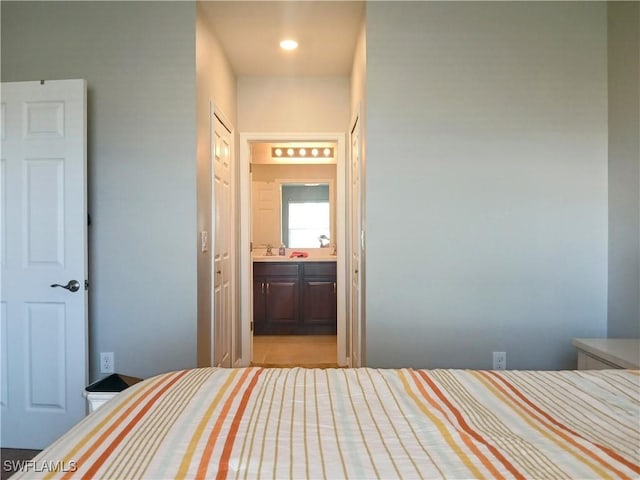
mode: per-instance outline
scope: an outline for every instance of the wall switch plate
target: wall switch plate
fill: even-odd
[[[201,248],[201,252],[203,253],[207,252],[209,248],[208,243],[208,232],[206,231],[202,231],[200,232]]]
[[[100,373],[114,373],[114,352],[100,352]]]
[[[506,352],[493,352],[493,370],[505,370],[506,368]]]

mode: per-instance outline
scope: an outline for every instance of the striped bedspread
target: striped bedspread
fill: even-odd
[[[623,370],[560,372],[507,371],[332,369],[220,369],[209,368],[172,372],[150,379],[125,390],[36,457],[33,470],[18,474],[30,478],[104,478],[123,479],[218,478],[223,479],[292,478],[296,479],[495,478],[573,479],[640,478],[640,372]]]

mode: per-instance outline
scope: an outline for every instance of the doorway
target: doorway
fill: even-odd
[[[272,358],[276,358],[280,351],[294,352],[297,350],[309,353],[314,349],[318,350],[319,358],[326,358],[327,352],[333,352],[333,363],[345,367],[348,362],[348,347],[346,339],[346,303],[347,287],[345,271],[346,253],[346,234],[345,223],[346,217],[345,184],[345,133],[278,134],[268,133],[265,134],[240,134],[240,246],[241,292],[242,356],[241,365],[249,365],[253,360],[263,364],[271,349]],[[268,244],[252,245],[252,211],[254,207],[252,191],[252,152],[258,144],[320,144],[324,142],[335,146],[335,182],[332,186],[335,206],[331,221],[331,234],[326,248],[311,249],[312,254],[324,255],[335,252],[333,259],[335,266],[335,282],[329,284],[318,280],[316,291],[320,292],[328,287],[335,290],[336,315],[335,338],[331,347],[331,339],[308,335],[300,336],[294,335],[283,337],[258,339],[256,353],[260,358],[254,356],[254,282],[252,249],[262,248],[265,254],[269,245],[276,252],[283,237],[281,222],[271,221],[273,238]],[[278,206],[271,214],[281,220],[282,211]],[[299,182],[304,185],[316,183],[309,177]],[[280,290],[286,296],[287,284],[279,284]],[[330,333],[319,328],[318,333],[323,334]],[[307,161],[308,165],[314,161]]]

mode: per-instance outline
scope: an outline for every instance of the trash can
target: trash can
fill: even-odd
[[[89,385],[85,389],[84,395],[87,400],[90,413],[94,411],[116,395],[116,394],[141,381],[141,378],[133,377],[120,374],[114,373]]]

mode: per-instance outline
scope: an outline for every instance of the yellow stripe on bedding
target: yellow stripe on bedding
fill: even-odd
[[[174,376],[181,372],[174,372],[170,374],[161,375],[153,379],[148,380],[135,386],[135,393],[130,395],[127,399],[119,404],[102,420],[92,429],[79,440],[63,459],[63,463],[65,464],[76,460],[79,451],[90,443],[105,426],[112,422],[116,425],[124,423],[123,419],[131,413],[135,406],[140,404],[164,383],[169,382]],[[44,478],[47,480],[53,478],[55,474],[60,472],[51,471]],[[126,409],[127,411],[120,418],[114,421],[118,414]],[[79,464],[77,468],[83,468]]]
[[[557,445],[561,449],[574,457],[575,459],[584,464],[594,471],[600,479],[611,479],[612,477],[604,470],[577,453],[560,440],[561,436],[551,427],[546,425],[538,419],[530,412],[525,409],[514,400],[510,398],[502,386],[498,385],[493,379],[485,376],[485,372],[472,371],[471,373],[475,376],[491,391],[530,426],[546,438]],[[547,428],[538,427],[538,422]]]
[[[468,468],[472,475],[471,476],[476,479],[481,479],[485,478],[482,474],[476,467],[470,459],[462,450],[453,438],[449,430],[442,421],[438,419],[436,415],[431,411],[424,404],[413,391],[403,371],[399,370],[398,374],[402,382],[405,391],[415,403],[418,407],[431,421],[438,429],[441,435],[446,441],[451,448],[452,451],[456,453],[464,465]]]
[[[234,369],[229,375],[200,421],[192,437],[186,452],[181,463],[175,478],[185,478],[188,472],[193,456],[203,434],[206,426],[210,420],[214,412],[233,382],[239,371],[240,370]]]

